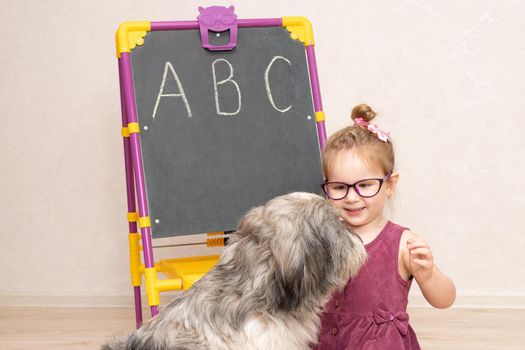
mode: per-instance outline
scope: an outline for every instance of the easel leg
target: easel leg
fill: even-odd
[[[141,157],[142,153],[139,133],[140,133],[135,102],[134,91],[130,58],[129,53],[125,52],[120,54],[119,63],[119,68],[121,87],[121,97],[123,97],[123,109],[125,113],[122,118],[126,120],[126,126],[129,133],[129,146],[129,150],[130,162],[133,171],[137,203],[139,216],[138,220],[140,228],[145,269],[155,269],[152,245],[151,228],[146,192],[144,170]],[[150,303],[152,316],[158,315],[158,303]],[[133,197],[133,203],[131,203],[129,195],[128,198],[128,206],[131,204],[135,207],[134,196]],[[127,168],[127,179],[133,178],[133,176],[128,176],[128,172],[129,168]],[[146,289],[150,288],[146,278]],[[133,187],[134,186],[128,186],[128,191]]]
[[[127,111],[125,100],[125,91],[123,79],[123,67],[122,62],[119,58],[120,95],[121,99],[122,131],[124,151],[126,181],[128,212],[128,219],[130,238],[132,234],[138,236],[137,229],[137,224],[135,199],[134,182],[133,170],[129,132],[128,128]],[[142,324],[142,308],[140,286],[141,282],[140,269],[140,256],[137,238],[137,244],[133,244],[130,240],[130,261],[132,284],[134,288],[136,327],[139,328]],[[135,216],[135,218],[130,218],[130,214]]]

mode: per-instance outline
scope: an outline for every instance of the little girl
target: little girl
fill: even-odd
[[[362,239],[368,254],[368,260],[356,277],[350,280],[343,291],[334,294],[331,301],[326,305],[316,350],[353,350],[368,349],[381,350],[420,349],[415,333],[409,324],[409,317],[407,313],[408,294],[413,278],[417,282],[426,300],[435,308],[446,308],[452,305],[455,299],[455,287],[453,282],[439,270],[433,262],[433,256],[427,243],[413,232],[386,219],[384,213],[385,203],[394,193],[399,176],[394,167],[394,150],[389,134],[370,122],[377,114],[368,106],[363,104],[355,107],[352,112],[353,125],[339,131],[329,138],[323,153],[323,169],[326,179],[322,187],[330,203],[340,211],[343,220]]]

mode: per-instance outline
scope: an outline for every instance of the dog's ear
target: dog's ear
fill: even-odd
[[[280,217],[279,220],[272,221],[272,235],[270,243],[270,248],[273,258],[274,286],[272,286],[273,300],[276,310],[287,311],[292,311],[302,304],[302,300],[305,296],[304,286],[305,280],[305,266],[307,251],[304,242],[305,234],[303,224],[297,219],[292,219],[289,217]]]
[[[314,236],[315,232],[306,232],[309,228],[305,228],[305,231],[295,239],[292,246],[279,252],[273,250],[275,264],[274,273],[274,285],[269,288],[273,300],[274,310],[279,311],[292,311],[301,305],[308,304],[310,300],[317,300],[319,295],[325,295],[327,288],[326,282],[331,274],[330,269],[334,267],[334,263],[329,248],[329,242],[319,240]]]
[[[270,302],[275,311],[283,311],[287,312],[295,310],[301,303],[303,295],[302,290],[302,286],[304,273],[300,269],[295,269],[295,271],[287,271],[287,276],[283,270],[278,267],[274,271],[274,278],[273,280],[275,284],[269,288],[269,295],[271,298]]]

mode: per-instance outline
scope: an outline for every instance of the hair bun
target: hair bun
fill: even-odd
[[[356,118],[362,118],[364,121],[369,122],[376,117],[377,113],[373,111],[371,107],[366,104],[359,104],[352,109],[351,118],[354,122]]]

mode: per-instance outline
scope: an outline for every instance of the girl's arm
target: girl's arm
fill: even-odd
[[[411,231],[407,230],[402,234],[406,236],[406,249],[403,249],[403,264],[409,274],[413,276],[417,282],[426,300],[433,306],[437,308],[448,308],[454,303],[456,295],[455,285],[452,280],[442,273],[433,262],[433,256],[429,246],[424,240]]]

